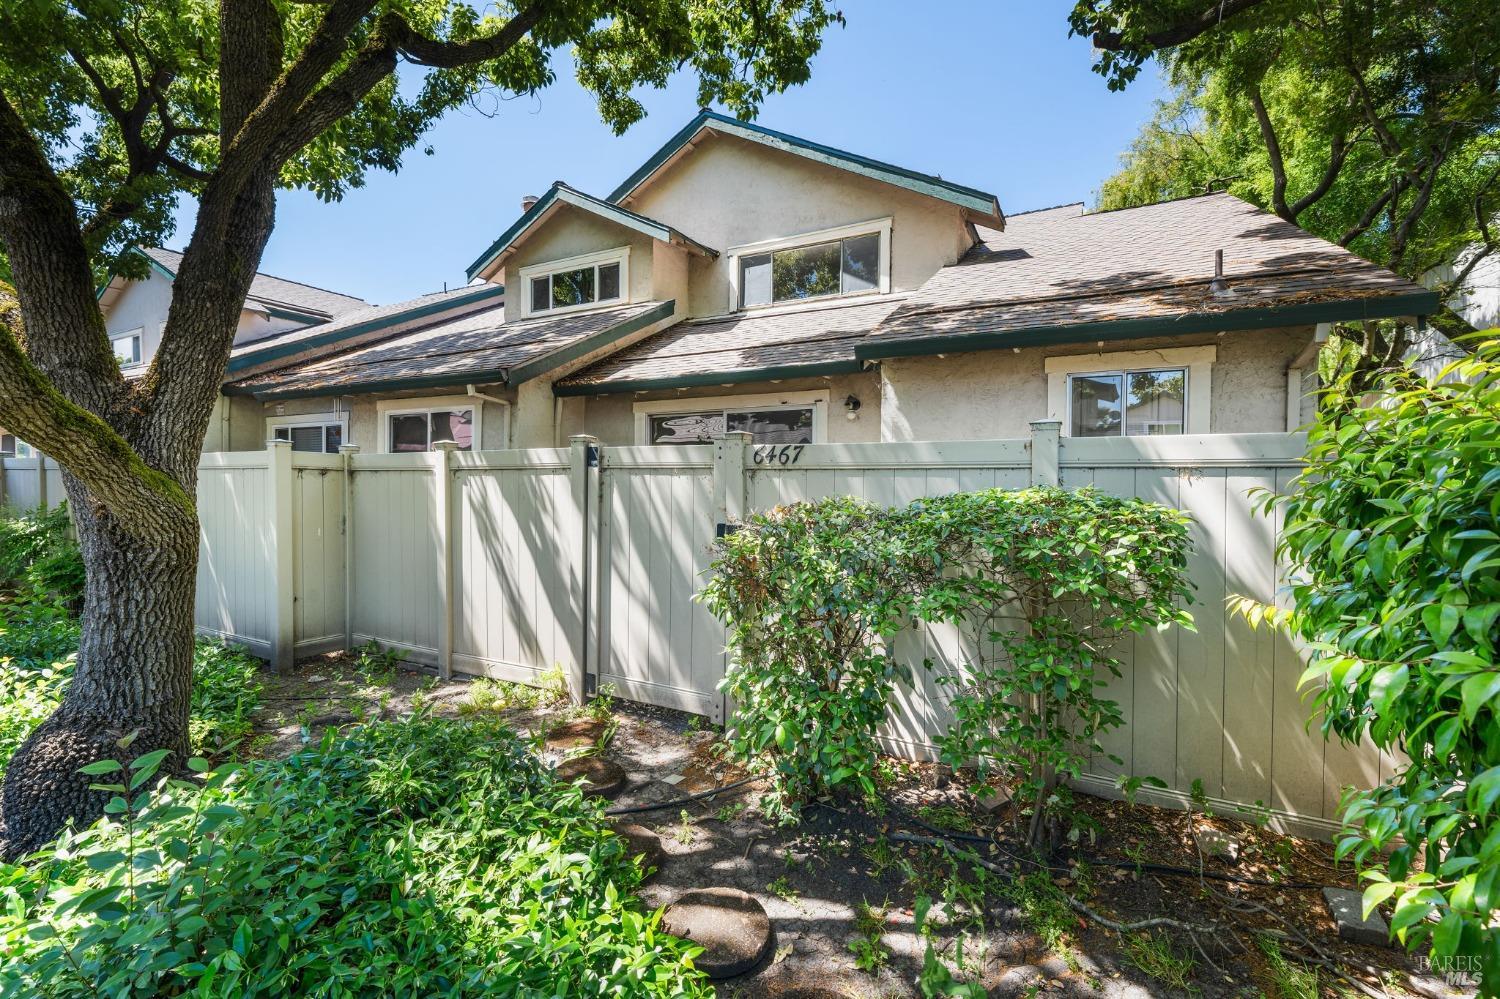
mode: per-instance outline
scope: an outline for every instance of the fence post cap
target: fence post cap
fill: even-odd
[[[440,440],[432,443],[433,450],[450,452],[460,450],[460,446],[456,441],[450,440]]]
[[[1044,419],[1031,421],[1029,425],[1033,432],[1060,431],[1062,421],[1057,419]]]
[[[361,450],[360,445],[352,443],[339,445],[338,449],[338,453],[342,455],[351,455],[358,454]]]
[[[584,445],[595,444],[599,442],[599,438],[597,436],[585,433],[569,435],[568,440],[571,445]]]
[[[284,439],[273,438],[266,441],[266,446],[267,450],[286,449],[291,449],[292,443],[290,440]]]
[[[746,431],[727,431],[718,439],[728,442],[738,442],[744,444],[750,444],[753,440],[753,433]]]

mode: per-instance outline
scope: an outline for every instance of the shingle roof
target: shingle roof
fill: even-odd
[[[226,392],[269,398],[367,392],[481,381],[514,384],[561,363],[575,350],[596,349],[600,339],[623,335],[670,317],[676,304],[651,302],[506,324],[501,305],[395,336],[278,372],[251,376],[226,387]]]
[[[1231,195],[1220,193],[1125,210],[1083,214],[1078,204],[1011,216],[1005,233],[980,229],[981,241],[961,261],[934,274],[910,300],[859,347],[860,358],[879,358],[887,345],[943,340],[943,349],[961,349],[960,337],[1011,338],[1020,345],[1029,331],[1108,322],[1156,322],[1161,333],[1189,316],[1212,316],[1226,329],[1239,317],[1250,323],[1254,310],[1349,302],[1344,318],[1411,313],[1426,305],[1424,289]],[[1224,250],[1224,274],[1233,295],[1218,297],[1209,290],[1216,250]]]
[[[334,318],[355,310],[368,307],[368,303],[356,297],[258,272],[252,281],[247,298],[272,306],[282,306],[312,315]],[[139,248],[141,252],[175,277],[184,254],[180,252],[157,247]]]
[[[301,354],[322,346],[338,347],[339,342],[377,332],[383,328],[411,322],[467,306],[473,307],[504,295],[504,286],[484,284],[431,293],[409,300],[381,306],[366,306],[328,322],[275,334],[239,345],[232,350],[228,368],[230,372],[245,370],[294,353]]]
[[[686,247],[691,251],[707,257],[718,257],[717,251],[685,235],[671,226],[585,193],[558,180],[466,269],[470,279],[489,267],[525,237],[526,232],[539,222],[555,204],[565,203],[663,241]]]
[[[859,370],[861,364],[855,358],[855,345],[903,303],[899,295],[823,304],[683,322],[612,355],[553,385],[557,395],[581,394],[695,384],[711,384]]]

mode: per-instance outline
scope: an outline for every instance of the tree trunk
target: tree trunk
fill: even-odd
[[[87,501],[85,491],[69,474],[65,476],[87,575],[80,647],[72,679],[60,708],[37,728],[12,757],[0,796],[0,855],[13,859],[42,847],[70,822],[83,827],[100,815],[109,795],[88,790],[93,778],[77,773],[80,767],[103,758],[126,762],[151,750],[165,748],[173,751],[163,769],[183,771],[188,754],[188,721],[194,635],[194,604],[198,541],[196,529],[146,542],[123,532],[106,511]]]

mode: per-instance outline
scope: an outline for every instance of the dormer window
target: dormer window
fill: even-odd
[[[884,293],[890,291],[890,218],[731,249],[737,308],[750,308],[850,295]]]
[[[628,300],[628,246],[617,249],[533,265],[521,269],[520,274],[525,296],[525,315],[538,316],[622,303]]]

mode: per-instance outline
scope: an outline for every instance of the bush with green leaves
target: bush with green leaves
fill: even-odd
[[[1265,497],[1266,514],[1277,506],[1286,519],[1280,550],[1291,567],[1290,610],[1240,601],[1253,624],[1265,619],[1289,629],[1310,651],[1305,675],[1324,733],[1352,743],[1365,738],[1405,760],[1377,789],[1349,789],[1343,798],[1339,856],[1352,858],[1366,879],[1365,908],[1393,902],[1392,930],[1409,949],[1430,941],[1436,960],[1465,959],[1455,970],[1481,969],[1485,995],[1500,995],[1500,936],[1492,924],[1500,901],[1500,532],[1500,343],[1492,339],[1434,383],[1397,370],[1383,376],[1374,400],[1335,384],[1310,435],[1306,468],[1287,495]]]
[[[728,734],[731,750],[741,759],[770,765],[773,788],[765,803],[769,813],[789,821],[808,797],[846,787],[875,794],[876,729],[885,719],[892,692],[910,670],[886,651],[890,640],[910,622],[923,567],[903,550],[908,520],[899,511],[885,510],[855,498],[836,497],[776,508],[758,515],[717,542],[708,582],[700,596],[712,612],[727,623],[730,664],[721,686],[736,700],[735,720]]]
[[[259,678],[260,661],[250,655],[242,648],[221,642],[200,639],[195,645],[190,710],[190,741],[193,753],[218,756],[230,746],[250,734],[252,728],[251,715],[260,704],[263,688]]]
[[[1068,801],[1060,778],[1079,775],[1101,732],[1121,721],[1117,705],[1097,695],[1105,673],[1118,670],[1107,641],[1127,631],[1191,622],[1181,603],[1188,593],[1184,577],[1188,541],[1185,515],[1144,501],[1117,499],[1096,491],[1046,488],[1019,491],[989,490],[919,500],[903,508],[883,509],[843,496],[781,507],[757,516],[718,542],[703,600],[729,627],[731,662],[723,686],[737,703],[730,744],[741,760],[769,762],[773,781],[772,808],[789,817],[807,797],[848,786],[873,795],[877,728],[885,721],[895,687],[911,673],[891,652],[894,636],[915,622],[948,622],[982,630],[1001,651],[992,661],[970,663],[954,684],[957,721],[941,741],[945,756],[959,765],[977,760],[982,780],[996,770],[1016,780],[1033,806],[1033,832]]]
[[[452,721],[422,716],[326,734],[322,743],[291,757],[205,773],[201,783],[158,778],[162,753],[147,754],[126,768],[107,762],[88,768],[114,793],[104,821],[68,835],[20,865],[0,866],[1,993],[61,997],[191,994],[197,996],[710,996],[690,960],[697,950],[661,930],[660,915],[641,912],[631,896],[641,871],[603,819],[600,806],[554,778],[513,732],[494,720]]]
[[[84,568],[81,553],[72,535],[71,523],[66,504],[62,504],[45,513],[35,512],[13,516],[0,517],[0,579],[18,591],[39,593],[75,608],[81,600],[84,586]]]
[[[1161,505],[1087,489],[1036,488],[1019,491],[993,490],[936,497],[915,503],[947,568],[923,597],[921,616],[977,629],[987,637],[991,651],[938,680],[952,689],[953,724],[938,741],[944,761],[957,768],[973,763],[980,785],[996,773],[1011,786],[1027,817],[1026,840],[1039,847],[1067,822],[1070,836],[1080,831],[1067,780],[1079,778],[1092,755],[1105,754],[1099,736],[1124,723],[1118,703],[1100,695],[1109,678],[1121,676],[1116,647],[1125,636],[1171,625],[1191,627],[1186,562],[1190,547],[1187,515]]]

